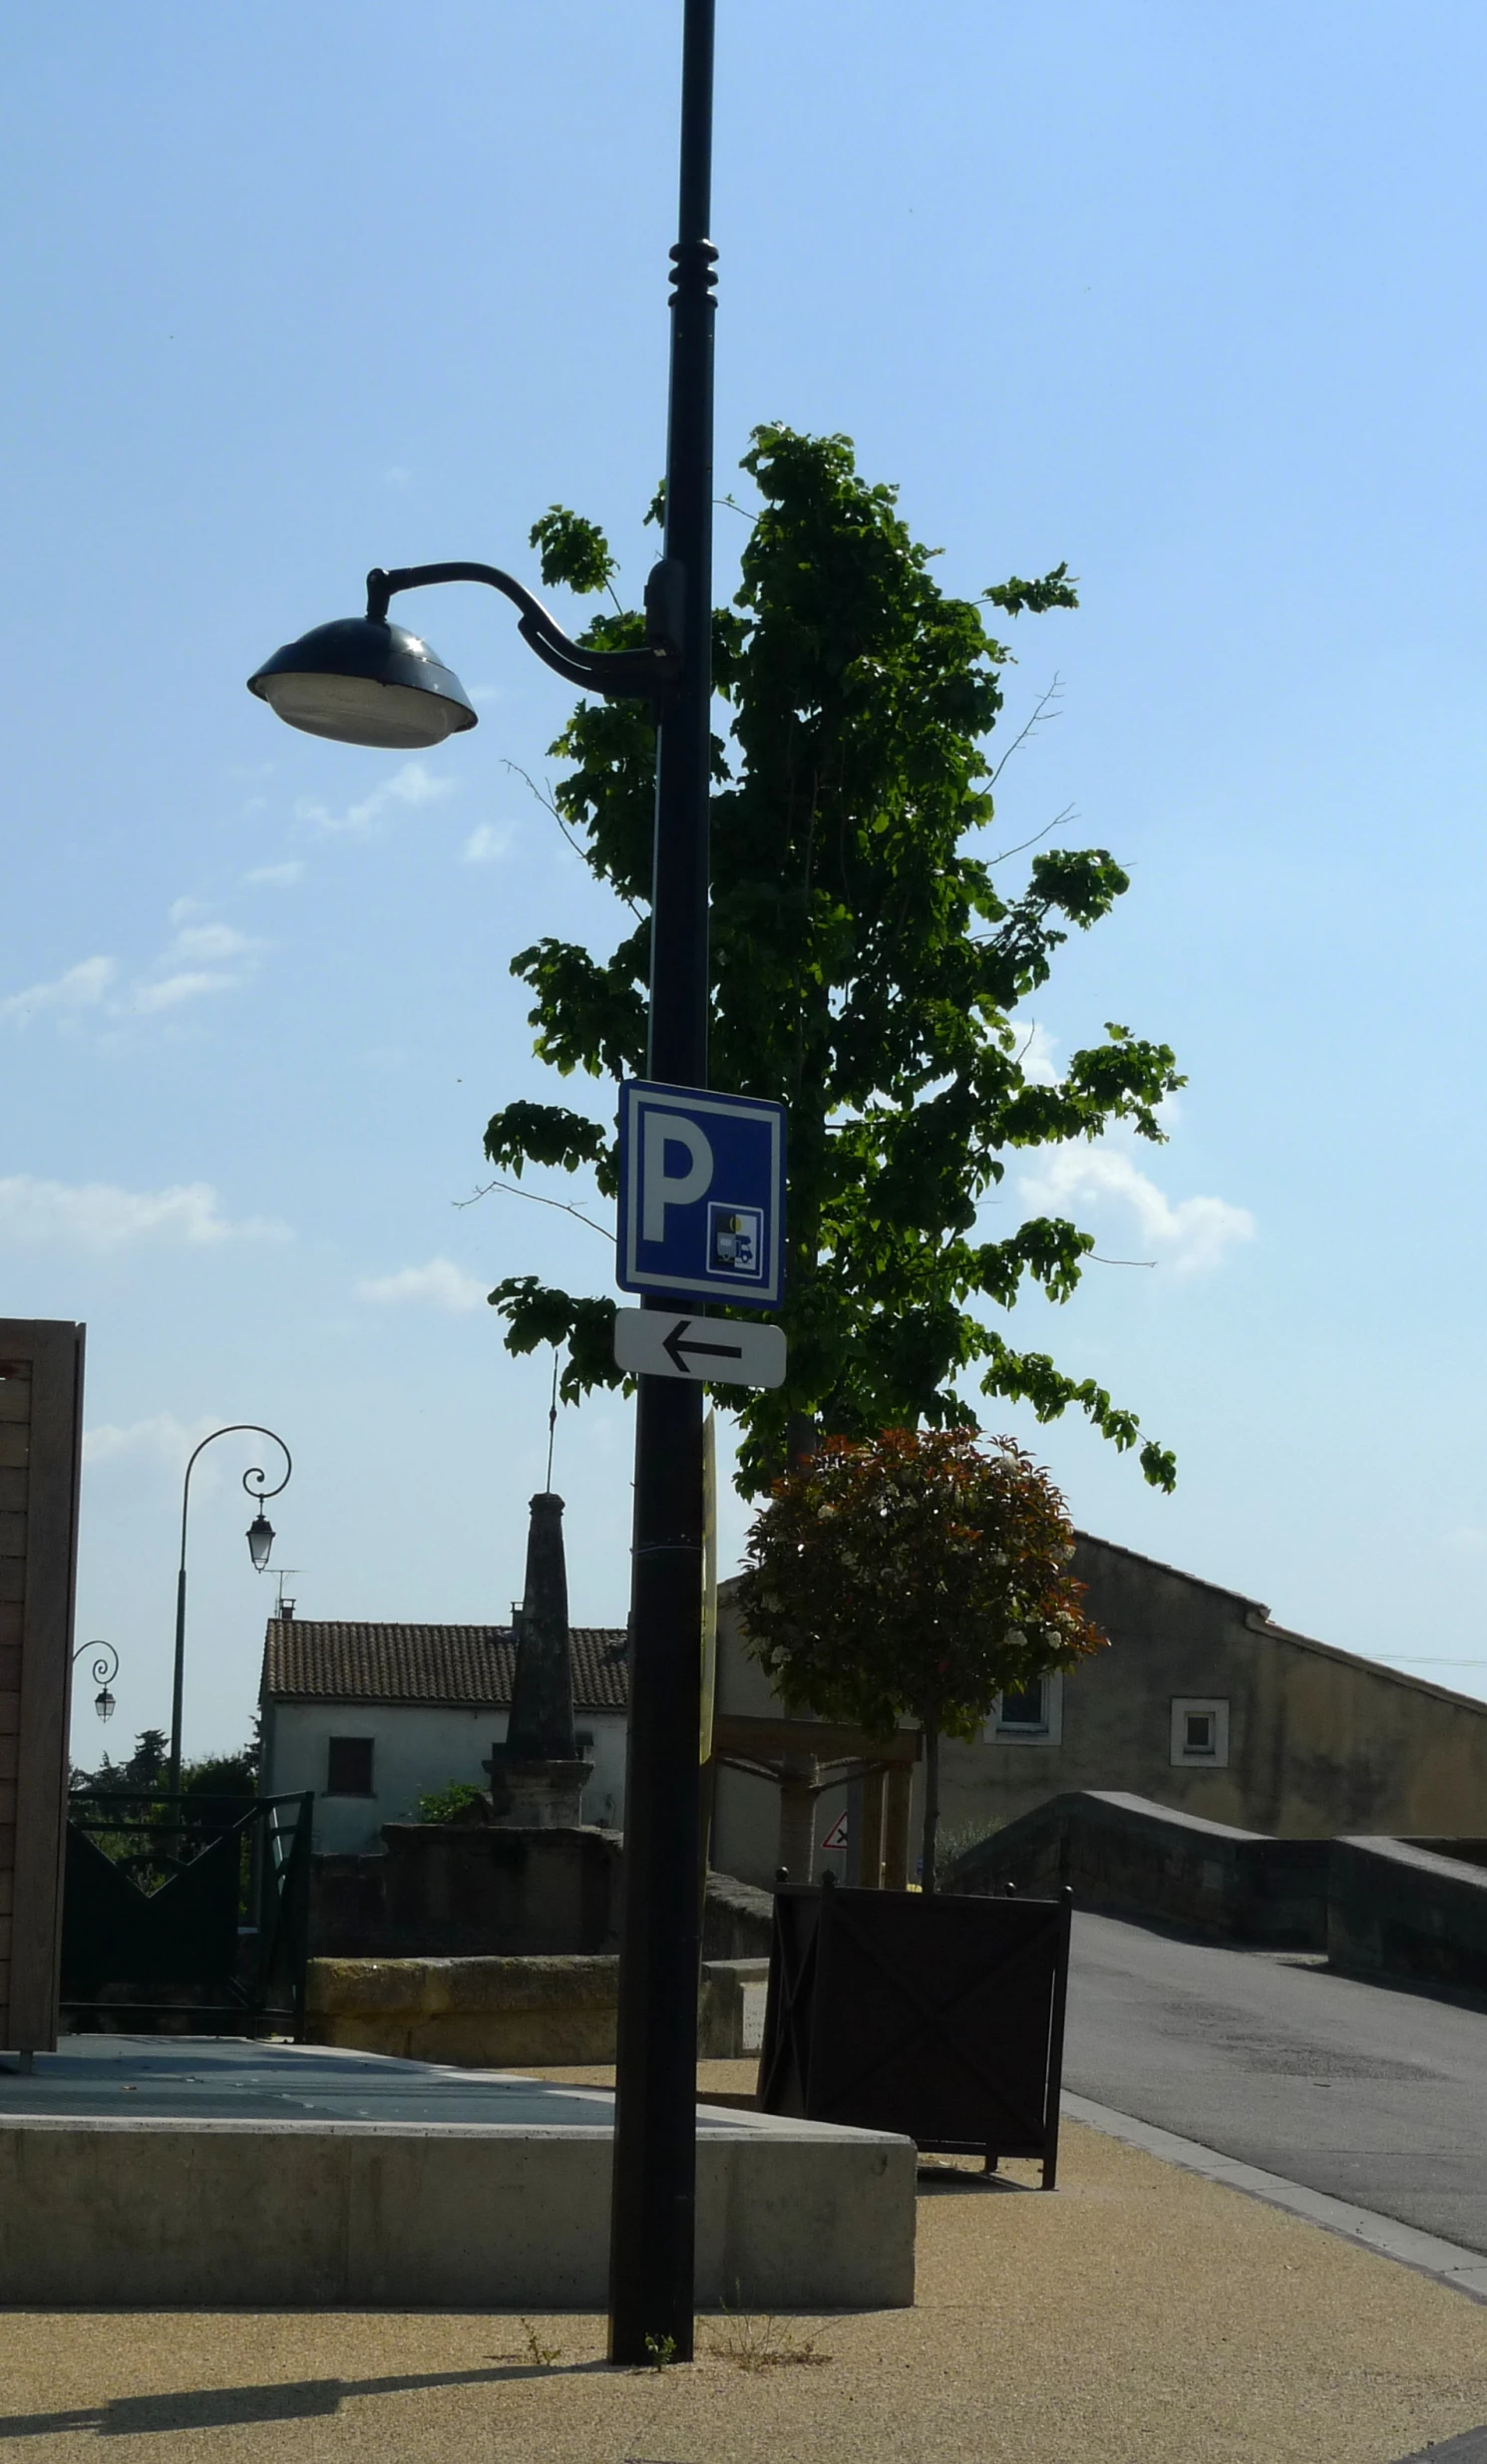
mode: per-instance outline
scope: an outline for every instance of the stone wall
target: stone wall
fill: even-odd
[[[954,1892],[994,1894],[1010,1886],[1022,1894],[1051,1896],[1066,1883],[1073,1890],[1075,1906],[1140,1921],[1159,1920],[1216,1939],[1319,1950],[1325,1943],[1328,1842],[1279,1840],[1196,1818],[1127,1793],[1088,1791],[1053,1797],[957,1859],[943,1887]]]
[[[1355,1974],[1405,1979],[1487,1993],[1487,1845],[1480,1841],[1462,1844],[1475,1852],[1471,1859],[1439,1854],[1417,1842],[1352,1838],[1332,1842],[1325,1948],[1332,1963]]]
[[[317,1857],[311,1873],[310,1944],[313,1955],[342,1958],[451,1958],[508,1954],[531,1956],[615,1953],[618,1947],[620,1851],[619,1835],[586,1828],[519,1829],[496,1826],[392,1824],[383,1829],[384,1851],[374,1855]]]
[[[957,1859],[943,1887],[953,1892],[1050,1896],[1069,1886],[1076,1908],[1140,1922],[1165,1924],[1220,1941],[1326,1951],[1330,1964],[1357,1975],[1441,1985],[1487,1997],[1487,1841],[1340,1838],[1327,1842],[1276,1839],[1205,1822],[1134,1796],[1112,1792],[1079,1792],[1055,1797]]]
[[[315,1856],[312,1865],[309,1935],[312,1956],[322,1959],[466,1959],[488,1957],[592,1957],[618,1953],[623,1838],[586,1827],[525,1829],[496,1825],[392,1825],[385,1827],[379,1854]],[[724,1874],[709,1872],[703,1918],[703,1957],[712,1962],[768,1958],[773,1927],[773,1896]]]
[[[307,1976],[307,2041],[410,2059],[484,2068],[608,2064],[615,2060],[619,1960],[613,1956],[525,1958],[313,1959]],[[760,2048],[769,1961],[759,1958],[711,1961],[704,1965],[699,2002],[698,2057],[705,2059],[738,2059]]]

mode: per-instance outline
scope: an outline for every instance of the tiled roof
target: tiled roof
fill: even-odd
[[[275,1699],[454,1705],[509,1709],[512,1697],[517,1642],[511,1626],[388,1624],[292,1618],[269,1619],[266,1630],[263,1681],[264,1696]],[[569,1629],[575,1708],[587,1711],[624,1709],[628,1701],[624,1629],[574,1628]]]

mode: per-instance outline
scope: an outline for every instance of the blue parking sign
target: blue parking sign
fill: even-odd
[[[621,1085],[619,1124],[620,1189],[616,1278],[622,1290],[689,1297],[710,1296],[761,1309],[779,1307],[783,1280],[786,1112],[778,1103],[632,1080]]]

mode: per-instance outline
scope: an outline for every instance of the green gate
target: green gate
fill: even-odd
[[[76,2031],[102,2027],[150,2029],[190,2020],[217,2033],[303,2035],[313,1794],[249,1799],[83,1790],[69,1800],[62,1935],[61,2010]]]

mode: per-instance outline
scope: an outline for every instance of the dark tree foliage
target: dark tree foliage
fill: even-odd
[[[1045,1352],[1014,1348],[997,1322],[1028,1278],[1058,1303],[1074,1291],[1093,1238],[1065,1220],[1045,1217],[989,1238],[978,1213],[1003,1178],[1009,1151],[1098,1136],[1116,1121],[1159,1140],[1158,1103],[1181,1082],[1170,1050],[1112,1023],[1050,1086],[1026,1077],[1015,1011],[1044,984],[1061,940],[1106,915],[1129,881],[1107,851],[1045,849],[1004,888],[977,844],[994,817],[986,740],[1003,706],[1001,670],[1012,654],[987,628],[987,607],[1009,617],[1077,605],[1067,568],[991,587],[979,603],[944,595],[896,508],[896,491],[861,478],[849,440],[761,428],[742,464],[759,493],[735,604],[714,617],[715,678],[731,722],[714,748],[711,1080],[719,1089],[786,1100],[790,1108],[787,1387],[723,1395],[741,1416],[743,1486],[761,1489],[786,1458],[793,1423],[860,1438],[895,1425],[960,1426],[975,1417],[962,1388],[1027,1402],[1045,1422],[1074,1405],[1122,1450],[1138,1443],[1138,1419],[1092,1380],[1067,1376]],[[552,750],[568,765],[554,794],[559,820],[634,920],[608,957],[551,937],[517,953],[512,970],[533,989],[537,1052],[563,1074],[643,1075],[654,762],[653,714],[637,703],[581,703]],[[562,1346],[564,1399],[619,1380],[611,1358],[612,1302],[511,1275],[492,1293],[514,1352]],[[492,1164],[519,1177],[530,1164],[590,1172],[602,1196],[616,1191],[613,1134],[572,1109],[517,1101],[494,1115],[485,1142]],[[533,529],[546,580],[592,591],[609,585],[614,561],[595,527],[556,507]],[[584,638],[606,648],[641,638],[637,614],[596,618]],[[1148,1481],[1171,1488],[1173,1457],[1148,1441],[1139,1454]]]
[[[95,1773],[73,1768],[71,1786],[107,1793],[142,1792],[163,1786],[168,1762],[168,1740],[165,1730],[148,1728],[138,1734],[133,1754],[125,1763],[115,1764],[106,1750]]]
[[[750,1531],[737,1597],[749,1643],[787,1709],[850,1722],[886,1739],[904,1717],[919,1723],[925,1740],[923,1889],[934,1889],[938,1798],[938,1740],[943,1733],[973,1742],[1002,1692],[1077,1662],[1106,1643],[1081,1606],[1085,1586],[1069,1573],[1074,1532],[1051,1479],[1009,1438],[978,1442],[973,1430],[894,1430],[864,1444],[828,1437],[810,1458],[778,1479]]]
[[[109,1795],[164,1791],[169,1761],[168,1738],[163,1730],[147,1729],[140,1734],[132,1757],[117,1765],[105,1751],[95,1773],[73,1768],[71,1787]],[[256,1794],[259,1759],[259,1717],[254,1715],[252,1736],[237,1752],[183,1763],[181,1792],[189,1798],[239,1798]]]

